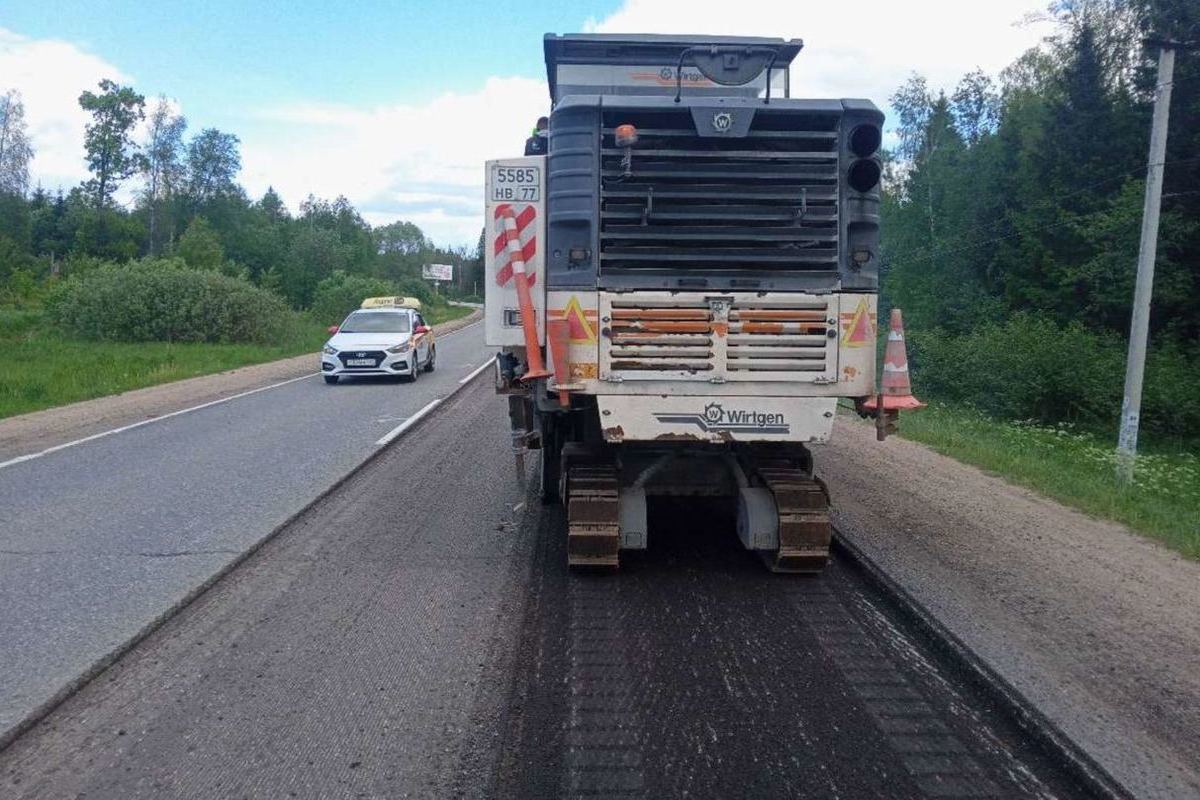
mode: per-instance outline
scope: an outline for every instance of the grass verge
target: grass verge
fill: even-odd
[[[328,336],[324,327],[303,319],[285,340],[273,345],[147,342],[141,343],[80,341],[66,337],[46,320],[41,312],[0,310],[0,343],[8,363],[0,377],[0,418],[268,361],[317,351]]]
[[[1115,479],[1115,444],[1098,435],[1065,425],[1054,427],[997,420],[967,408],[931,403],[928,408],[901,416],[901,435],[960,461],[971,464],[1094,516],[1117,521],[1163,542],[1189,558],[1200,559],[1200,460],[1195,447],[1154,443],[1143,446],[1136,465],[1135,482],[1131,487],[1120,486]]]
[[[140,343],[83,341],[68,338],[50,324],[41,311],[0,309],[0,346],[8,363],[0,375],[0,418],[151,386],[308,353],[316,354],[328,337],[327,326],[298,315],[296,327],[286,339],[272,345],[147,342]],[[474,309],[458,306],[430,307],[424,315],[430,324],[439,324],[468,315]]]
[[[467,316],[476,309],[467,306],[447,305],[445,306],[429,307],[422,312],[426,322],[432,325],[440,324]]]

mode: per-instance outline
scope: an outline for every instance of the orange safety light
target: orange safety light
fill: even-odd
[[[619,147],[629,147],[637,143],[638,137],[638,133],[636,127],[631,124],[621,124],[616,127],[614,135],[615,137],[615,144]]]

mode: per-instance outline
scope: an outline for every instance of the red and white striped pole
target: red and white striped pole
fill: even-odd
[[[505,244],[513,274],[513,278],[518,297],[527,354],[528,369],[521,379],[526,380],[548,377],[551,373],[546,370],[538,340],[536,314],[533,303],[521,245],[516,215],[511,205],[503,204],[496,208],[496,217],[501,219],[504,229]]]

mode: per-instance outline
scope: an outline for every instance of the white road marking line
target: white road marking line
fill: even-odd
[[[410,417],[382,437],[375,443],[377,447],[386,445],[392,441],[403,433],[435,408],[442,402],[442,398],[436,398]]]
[[[406,431],[440,404],[445,398],[437,398],[429,403],[415,414],[405,420],[378,440],[375,446],[380,447],[388,444]],[[464,385],[470,381],[494,363],[494,357],[485,362],[459,381],[460,386]]]
[[[320,375],[322,373],[312,373],[232,395],[202,404],[172,412],[57,445],[37,452],[16,457],[0,463],[0,469],[47,455],[61,450],[174,417],[231,401],[243,397]]]
[[[460,380],[458,384],[466,384],[494,363],[495,359],[493,358],[486,361],[469,374]]]

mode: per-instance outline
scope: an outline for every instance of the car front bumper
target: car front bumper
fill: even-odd
[[[353,351],[344,351],[334,355],[321,353],[321,370],[323,374],[340,376],[361,375],[404,375],[411,376],[415,370],[415,353],[392,354],[384,352],[382,360],[375,359],[375,366],[350,366],[345,363],[346,359],[355,357]]]

